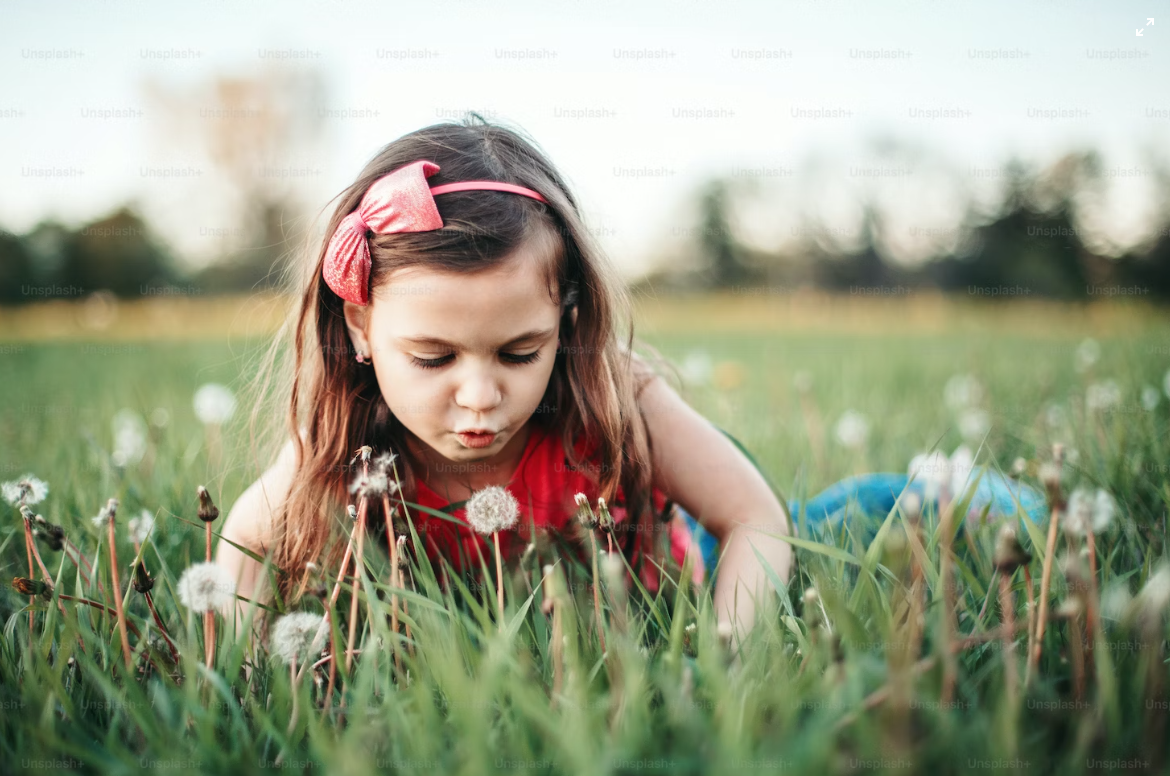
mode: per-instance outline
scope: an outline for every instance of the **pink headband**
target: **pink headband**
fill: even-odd
[[[467,190],[494,190],[522,195],[547,203],[543,196],[528,188],[496,181],[464,181],[429,187],[426,180],[441,168],[431,161],[419,160],[391,172],[372,183],[364,195],[358,208],[341,220],[327,247],[322,273],[327,285],[343,299],[364,306],[368,303],[368,285],[371,260],[366,233],[372,231],[378,234],[431,231],[443,228],[443,222],[433,199],[434,195]]]

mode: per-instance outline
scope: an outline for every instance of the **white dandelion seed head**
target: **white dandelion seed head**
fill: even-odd
[[[0,487],[4,500],[14,506],[21,504],[34,505],[44,500],[48,496],[49,487],[47,483],[29,473],[16,480],[3,483]]]
[[[115,466],[124,468],[138,463],[144,457],[147,447],[147,424],[140,414],[129,408],[123,408],[112,418],[113,447],[111,458]]]
[[[952,454],[950,458],[950,493],[958,499],[966,490],[974,468],[974,456],[970,448],[965,445],[960,445]]]
[[[181,602],[193,611],[199,613],[225,608],[234,600],[235,584],[228,571],[223,567],[213,562],[201,562],[189,566],[183,573],[178,584],[178,592]]]
[[[929,501],[936,499],[943,488],[950,484],[951,466],[950,459],[943,453],[937,450],[929,454],[923,453],[917,455],[911,459],[908,469],[908,474],[913,481],[922,484],[924,497]]]
[[[969,408],[960,412],[958,423],[961,436],[968,442],[977,443],[983,439],[990,429],[991,423],[989,414],[985,409]]]
[[[580,507],[584,507],[588,506],[588,500],[587,496],[583,493],[575,493],[574,499],[576,504]]]
[[[1050,429],[1058,429],[1065,425],[1066,419],[1064,408],[1060,404],[1054,403],[1046,405],[1045,412],[1045,420]]]
[[[1116,516],[1118,510],[1116,501],[1110,493],[1103,489],[1098,489],[1094,503],[1093,524],[1095,532],[1099,533],[1108,529]]]
[[[377,498],[390,491],[390,483],[385,472],[371,468],[369,473],[360,473],[350,485],[349,492],[357,494],[360,498],[373,499]]]
[[[844,446],[854,450],[859,450],[865,446],[869,432],[869,423],[865,416],[851,409],[845,411],[836,423],[835,434],[838,441]]]
[[[1038,479],[1047,487],[1056,487],[1060,485],[1062,477],[1061,467],[1053,461],[1046,461],[1041,463],[1038,469]]]
[[[1108,492],[1099,488],[1094,491],[1083,487],[1078,487],[1073,491],[1068,500],[1065,528],[1069,533],[1079,536],[1084,536],[1090,532],[1099,534],[1107,530],[1112,523],[1117,511],[1116,502]]]
[[[983,397],[983,388],[978,379],[973,374],[958,374],[949,378],[944,388],[944,401],[952,411],[959,411],[980,403]]]
[[[1082,373],[1087,371],[1099,360],[1101,353],[1101,348],[1099,343],[1093,338],[1086,338],[1078,345],[1075,355],[1075,366],[1077,372]]]
[[[132,543],[140,544],[145,542],[153,527],[154,523],[154,516],[149,510],[143,509],[138,517],[132,518],[128,523],[128,529]]]
[[[1161,396],[1160,392],[1154,386],[1146,385],[1141,389],[1141,404],[1146,411],[1154,411],[1160,402]]]
[[[684,359],[680,371],[683,377],[688,383],[697,384],[705,384],[710,382],[713,370],[713,361],[709,354],[699,349],[688,353]]]
[[[1119,385],[1112,378],[1101,382],[1090,384],[1086,390],[1086,406],[1092,410],[1109,410],[1120,404],[1122,395]]]
[[[207,383],[198,388],[194,396],[194,410],[199,420],[206,425],[216,424],[221,425],[227,422],[234,414],[236,407],[236,400],[232,391],[222,384],[214,383]]]
[[[275,623],[271,639],[271,653],[282,662],[290,665],[295,660],[299,661],[312,652],[313,643],[324,620],[322,615],[306,612],[295,612],[280,617]],[[323,646],[324,637],[321,640]]]
[[[901,502],[903,512],[907,517],[916,518],[921,515],[923,503],[923,498],[914,492],[907,492],[902,495]]]
[[[381,472],[389,476],[392,471],[394,463],[397,459],[397,455],[390,451],[385,451],[372,459],[371,464],[371,469],[375,471]]]
[[[101,507],[97,515],[91,518],[91,522],[98,528],[105,528],[112,518],[111,506],[116,509],[117,503],[115,499],[110,499],[105,506]]]
[[[483,535],[489,535],[504,530],[510,529],[517,524],[519,516],[519,504],[513,495],[501,486],[490,486],[474,493],[466,505],[466,514],[468,522],[474,530]]]
[[[1150,576],[1146,584],[1133,601],[1141,615],[1148,618],[1162,618],[1170,605],[1170,565],[1163,561],[1157,572]]]
[[[1101,612],[1104,617],[1111,620],[1118,621],[1122,619],[1130,605],[1132,598],[1127,583],[1114,583],[1106,587],[1101,596]]]
[[[625,565],[621,557],[616,553],[605,553],[600,558],[599,564],[601,573],[606,585],[615,590],[625,585],[626,575],[626,570]]]

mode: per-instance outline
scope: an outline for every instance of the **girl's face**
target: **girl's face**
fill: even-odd
[[[541,270],[543,258],[535,252],[548,247],[539,241],[530,241],[498,268],[474,274],[441,273],[415,267],[398,271],[372,293],[367,308],[345,303],[347,325],[355,348],[369,355],[384,401],[422,449],[431,464],[456,465],[446,470],[450,474],[493,471],[493,464],[516,463],[527,436],[520,433],[543,399],[554,366],[559,334],[560,309],[552,302]],[[487,446],[469,446],[459,433],[477,429],[495,434]],[[475,468],[458,465],[476,461]]]

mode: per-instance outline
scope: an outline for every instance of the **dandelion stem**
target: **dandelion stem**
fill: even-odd
[[[214,661],[215,645],[215,631],[214,614],[212,610],[207,610],[204,615],[205,666],[210,670]],[[211,522],[205,522],[206,551],[205,556],[207,562],[211,562]]]
[[[107,523],[113,593],[115,603],[117,620],[126,669],[129,672],[133,670],[133,664],[127,632],[127,624],[122,600],[120,583],[118,575],[118,563],[116,553],[116,541],[114,521],[114,507],[112,503],[107,508],[109,515]]]
[[[504,630],[505,613],[504,606],[503,579],[502,564],[499,537],[499,532],[493,532],[493,539],[495,556],[497,580],[497,599],[499,615],[499,630],[502,634]]]
[[[1034,645],[1036,616],[1034,586],[1029,566],[1025,565],[1023,569],[1026,586],[1027,600],[1027,617],[1026,622],[1028,638],[1027,655],[1031,655]]]
[[[942,619],[943,665],[942,690],[940,696],[941,708],[951,708],[957,680],[957,661],[950,649],[953,635],[956,631],[954,598],[955,594],[952,568],[952,539],[953,505],[949,504],[943,514],[940,529],[940,583],[943,587],[944,604],[940,614]]]
[[[394,589],[400,586],[401,575],[399,569],[399,564],[397,542],[393,526],[393,515],[388,494],[384,493],[382,497],[386,526],[386,532],[391,558],[391,585]],[[391,625],[395,638],[393,646],[395,666],[397,673],[401,674],[401,659],[397,639],[399,627],[398,596],[394,591],[391,595]]]
[[[176,665],[179,661],[179,655],[177,649],[166,630],[165,626],[157,612],[150,592],[147,592],[143,594],[150,612],[160,632],[167,644]]]
[[[1054,560],[1058,526],[1061,512],[1059,503],[1054,502],[1052,506],[1046,545],[1045,557],[1043,562],[1036,632],[1036,637],[1032,652],[1029,656],[1026,681],[1030,681],[1038,666],[1040,656],[1043,646],[1043,640],[1047,619],[1049,591]]]
[[[1002,625],[1000,629],[1002,646],[1006,691],[1013,709],[1015,708],[1017,693],[1017,674],[1014,650],[1014,641],[1017,628],[1015,621],[1014,603],[1011,590],[1011,578],[1009,574],[1005,573],[1000,575],[999,592]]]
[[[354,572],[347,642],[346,647],[346,669],[347,673],[352,669],[353,651],[356,635],[359,593],[361,584],[361,570],[363,566],[363,557],[365,526],[368,509],[368,499],[363,496],[359,502],[358,515],[354,530],[356,537],[356,549],[354,559]]]
[[[1095,538],[1093,531],[1089,530],[1086,535],[1090,574],[1090,586],[1088,598],[1086,602],[1086,624],[1088,631],[1087,651],[1091,653],[1095,644],[1096,635],[1100,627],[1098,608],[1098,595],[1097,564]]]
[[[600,647],[604,656],[607,650],[604,632],[604,621],[600,599],[599,582],[599,570],[598,549],[594,530],[590,529],[589,533],[591,541],[592,557],[593,595],[596,620]]]
[[[555,708],[563,689],[564,673],[564,646],[563,615],[557,579],[553,566],[546,566],[543,570],[544,603],[542,607],[546,613],[552,613],[552,625],[550,639],[550,649],[553,666],[553,682],[551,704]]]
[[[298,689],[299,685],[296,663],[296,655],[294,654],[291,658],[289,665],[292,696],[292,709],[290,721],[287,730],[287,735],[291,736],[296,727],[298,719],[299,707],[299,693]]]
[[[32,555],[43,576],[43,581],[52,586],[53,580],[52,576],[47,569],[36,545],[35,539],[33,539],[30,544]],[[30,578],[33,572],[30,567]],[[29,523],[26,517],[25,522]]]
[[[54,580],[45,565],[36,545],[35,539],[31,539],[31,534],[29,534],[28,540],[33,557],[43,576],[44,583],[52,590],[55,588]],[[65,615],[65,610],[62,604],[58,600],[58,607],[62,614]],[[25,516],[26,530],[29,529],[30,523],[29,519]],[[30,579],[32,574],[30,566]]]
[[[35,575],[32,553],[33,542],[31,532],[30,522],[26,517],[24,520],[24,531],[26,548],[26,552],[28,557],[29,577],[33,578]],[[33,648],[34,609],[32,608],[35,604],[35,596],[30,596],[29,602],[30,606],[29,617],[29,645],[30,653]]]
[[[327,629],[331,629],[331,623],[332,613],[336,605],[344,578],[354,550],[353,537],[351,532],[340,566],[335,584],[330,596],[329,605],[325,610],[322,622],[315,637],[314,642],[318,641]],[[330,670],[329,681],[326,697],[331,699],[335,681],[336,662],[332,661]],[[302,676],[305,669],[303,665],[299,672]],[[335,650],[336,646],[332,644],[331,636],[331,650]]]
[[[1073,691],[1074,699],[1079,701],[1084,697],[1085,685],[1085,650],[1083,630],[1079,612],[1069,619],[1069,651],[1071,659],[1073,678]]]

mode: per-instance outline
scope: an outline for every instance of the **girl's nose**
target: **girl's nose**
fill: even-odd
[[[463,378],[455,397],[457,404],[464,408],[478,412],[485,412],[494,409],[500,402],[502,398],[498,382],[493,375],[491,369],[479,368],[472,368],[467,376]]]

